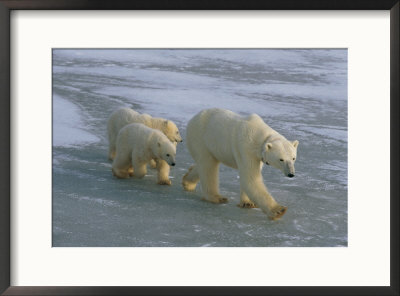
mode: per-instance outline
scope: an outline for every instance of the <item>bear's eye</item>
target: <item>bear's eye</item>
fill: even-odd
[[[177,134],[180,132],[176,131],[176,135]]]
[[[280,161],[283,161],[283,159],[280,159]]]
[[[171,154],[166,154],[167,157],[171,156],[169,155]]]
[[[292,159],[295,160],[295,158]]]

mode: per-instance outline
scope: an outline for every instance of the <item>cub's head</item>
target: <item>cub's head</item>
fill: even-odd
[[[157,143],[158,147],[158,157],[159,157],[164,160],[171,166],[175,166],[176,148],[174,144],[169,141],[165,140],[166,141],[160,141]]]
[[[177,127],[173,122],[169,120],[165,120],[163,123],[162,130],[163,132],[172,143],[177,142],[175,143],[181,142],[183,141],[181,136]]]
[[[297,140],[292,142],[288,141],[285,139],[282,140],[281,139],[270,142],[263,143],[262,154],[262,159],[263,163],[267,164],[279,169],[283,172],[285,176],[290,177],[294,177],[295,173],[295,169],[294,164],[296,160],[297,154],[297,148],[299,143]]]

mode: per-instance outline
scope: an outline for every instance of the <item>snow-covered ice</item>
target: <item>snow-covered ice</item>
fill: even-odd
[[[99,141],[99,138],[95,135],[84,130],[85,122],[81,118],[79,109],[75,105],[69,101],[57,95],[53,95],[53,116],[55,119],[53,122],[53,146],[64,146],[64,147],[81,145],[87,143],[91,143]]]
[[[54,49],[53,54],[53,246],[156,247],[342,247],[347,245],[347,50],[335,49],[185,50],[98,50]],[[144,179],[118,180],[111,174],[111,163],[107,158],[107,144],[106,126],[109,115],[119,107],[130,107],[138,111],[174,120],[185,139],[185,124],[201,109],[216,107],[228,109],[241,114],[257,113],[273,128],[291,140],[300,140],[296,165],[296,178],[288,179],[279,171],[270,167],[263,167],[264,183],[278,202],[289,207],[287,212],[280,221],[271,221],[258,209],[241,209],[235,206],[239,203],[239,183],[237,171],[224,166],[220,167],[220,192],[229,198],[229,203],[221,205],[210,204],[202,201],[200,188],[191,193],[183,191],[180,182],[187,169],[193,162],[184,143],[178,145],[176,164],[171,170],[172,186],[156,186],[156,171],[150,170]]]

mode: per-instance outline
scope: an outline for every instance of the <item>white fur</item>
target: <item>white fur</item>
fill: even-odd
[[[118,135],[116,143],[116,155],[112,165],[112,170],[115,176],[119,178],[127,178],[131,176],[138,178],[143,178],[147,172],[147,163],[154,158],[157,164],[158,176],[158,184],[165,185],[170,185],[169,175],[170,165],[175,165],[176,148],[164,134],[158,130],[150,128],[142,124],[136,123],[132,123],[122,128]]]
[[[281,217],[286,212],[286,207],[279,205],[269,193],[263,182],[261,171],[264,162],[281,170],[285,175],[290,176],[294,175],[294,164],[297,153],[298,141],[290,142],[277,132],[268,126],[258,115],[254,114],[247,117],[242,117],[228,110],[218,109],[208,109],[200,112],[189,121],[187,129],[187,146],[196,164],[192,166],[183,178],[182,183],[185,190],[194,190],[199,180],[200,180],[204,197],[207,201],[218,203],[228,201],[219,194],[218,168],[220,163],[239,170],[240,177],[241,199],[240,207],[259,207],[273,219]]]
[[[109,146],[109,157],[111,160],[115,158],[116,144],[117,136],[120,130],[125,126],[131,123],[141,123],[151,128],[157,129],[163,132],[168,138],[172,143],[182,142],[182,138],[176,125],[172,121],[162,118],[154,118],[147,114],[141,114],[129,108],[122,108],[113,112],[109,118],[107,128],[108,132]]]

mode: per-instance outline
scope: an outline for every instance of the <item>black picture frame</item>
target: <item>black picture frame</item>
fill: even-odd
[[[0,291],[1,295],[386,295],[399,295],[399,170],[399,93],[399,0],[266,0],[262,2],[257,0],[235,1],[224,1],[220,0],[208,1],[152,0],[125,1],[121,0],[101,0],[97,1],[85,0],[18,0],[6,1],[0,0],[0,153],[0,194]],[[391,186],[390,190],[391,214],[390,268],[391,284],[387,287],[285,287],[108,287],[98,286],[86,287],[71,286],[67,287],[59,286],[10,286],[10,186],[11,176],[10,157],[10,86],[10,12],[14,10],[40,10],[113,10],[117,9],[150,10],[154,9],[163,10],[310,10],[390,10],[390,87],[391,161]]]

